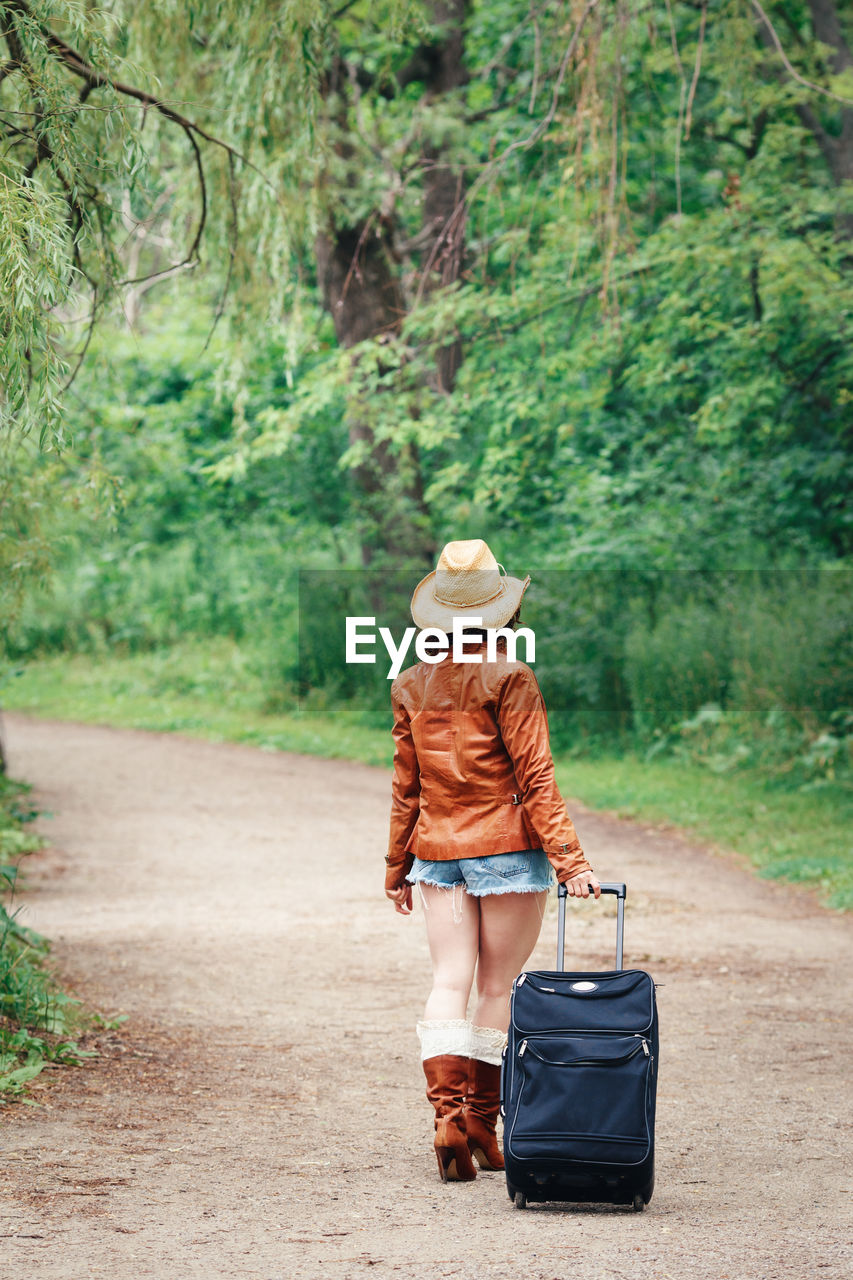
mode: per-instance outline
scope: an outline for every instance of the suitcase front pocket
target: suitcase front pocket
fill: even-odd
[[[608,1164],[637,1164],[649,1154],[648,1089],[652,1062],[649,1043],[642,1036],[603,1036],[540,1037],[523,1040],[517,1049],[515,1066],[519,1074],[519,1087],[508,1139],[510,1153],[517,1159],[574,1161]]]
[[[611,1032],[625,1035],[632,1033],[649,1034],[654,1020],[654,984],[646,971],[628,970],[609,973],[549,973],[541,971],[522,973],[515,982],[512,1019],[517,1035],[547,1036],[568,1033],[588,1033]]]

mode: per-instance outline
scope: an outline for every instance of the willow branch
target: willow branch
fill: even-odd
[[[346,0],[348,1],[335,10],[331,13],[331,20],[334,21],[343,16],[359,1],[357,0]]]
[[[201,152],[197,142],[190,129],[185,129],[186,135],[193,149],[198,176],[201,199],[201,209],[194,237],[187,253],[183,259],[161,272],[157,272],[140,277],[124,279],[117,282],[118,286],[133,285],[147,282],[195,264],[199,247],[207,219],[208,204],[206,183]]]
[[[665,0],[670,32],[671,43],[680,83],[678,114],[676,130],[674,162],[676,195],[676,210],[679,217],[682,212],[681,153],[681,148],[685,115],[685,106],[687,95],[687,88],[683,65],[680,55],[674,19],[671,6],[671,0]]]
[[[66,394],[77,376],[82,366],[89,348],[94,332],[101,301],[98,295],[97,286],[93,284],[93,290],[92,309],[87,321],[86,335],[81,349],[74,365],[68,377],[61,390],[61,394]]]
[[[701,70],[701,65],[707,17],[707,2],[702,7],[696,55],[693,74],[687,100],[684,127],[684,133],[685,141],[689,139],[692,123],[692,110]]]
[[[226,141],[208,132],[195,122],[178,112],[165,101],[145,91],[115,79],[96,69],[75,49],[51,31],[38,24],[48,46],[63,64],[74,74],[82,78],[92,87],[110,88],[119,95],[133,99],[156,111],[185,130],[226,151],[259,175],[271,190],[275,190],[274,185],[259,168],[243,154]],[[24,15],[34,20],[25,0],[5,0],[7,9]]]
[[[224,313],[233,275],[239,241],[239,225],[238,204],[236,194],[236,179],[233,156],[228,155],[229,171],[229,199],[231,214],[231,234],[229,246],[229,259],[226,275],[221,294],[218,300],[213,320],[201,352],[202,355],[208,348],[220,319]]]
[[[487,165],[455,207],[447,221],[441,235],[437,237],[423,270],[415,300],[415,305],[421,300],[429,273],[441,249],[451,242],[451,236],[460,234],[472,198],[494,172],[513,152],[528,150],[542,137],[553,122],[558,108],[560,92],[570,64],[576,50],[585,24],[590,14],[599,5],[599,0],[587,0],[559,66],[548,110],[543,118],[526,137],[515,140]]]

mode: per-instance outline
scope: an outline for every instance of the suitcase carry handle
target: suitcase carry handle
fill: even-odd
[[[617,931],[616,954],[616,969],[621,970],[623,966],[624,904],[626,897],[626,883],[607,882],[600,885],[600,894],[611,894],[617,897]],[[567,890],[566,885],[562,883],[558,885],[558,927],[557,950],[557,970],[565,971],[565,938]]]

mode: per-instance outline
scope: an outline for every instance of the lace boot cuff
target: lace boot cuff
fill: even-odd
[[[431,1020],[417,1023],[416,1031],[420,1040],[422,1061],[441,1055],[455,1055],[461,1057],[470,1057],[470,1024],[464,1020]]]
[[[506,1033],[497,1029],[485,1027],[471,1026],[469,1056],[492,1065],[500,1065],[503,1051],[507,1041]]]

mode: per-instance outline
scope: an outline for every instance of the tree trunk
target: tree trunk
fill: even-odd
[[[832,74],[839,75],[853,67],[853,55],[845,40],[835,4],[830,0],[808,0],[816,39],[833,50],[829,61]],[[818,138],[836,185],[853,180],[853,107],[840,105],[841,129],[837,135],[832,135],[822,129]],[[853,217],[852,212],[847,215],[849,222]],[[853,221],[849,232],[853,235]]]
[[[368,339],[390,338],[398,333],[405,309],[389,250],[387,227],[377,220],[369,218],[356,227],[333,228],[317,236],[315,247],[318,273],[325,304],[332,316],[338,343],[347,350]],[[433,565],[434,547],[424,504],[417,457],[412,450],[393,452],[386,440],[375,442],[369,422],[354,398],[348,409],[348,433],[351,444],[367,445],[367,458],[353,469],[353,479],[360,496],[361,554],[366,567],[382,554]]]
[[[841,126],[839,132],[830,132],[824,125],[816,109],[809,102],[800,102],[796,111],[803,123],[813,134],[823,155],[834,183],[838,187],[853,180],[853,107],[838,104]],[[840,74],[846,69],[853,67],[853,57],[845,39],[834,0],[808,0],[816,40],[832,49],[828,64],[833,74]],[[842,205],[836,214],[836,226],[840,238],[853,240],[853,209]],[[758,28],[761,41],[772,53],[778,75],[783,79],[789,74],[778,62],[778,54],[769,28],[764,20],[759,19]]]
[[[393,250],[391,216],[376,211],[355,226],[336,226],[332,217],[316,240],[315,248],[319,283],[341,347],[349,349],[368,339],[394,338],[399,332],[407,307]],[[368,417],[353,399],[349,412],[350,443],[368,446],[368,457],[354,469],[354,480],[362,500],[362,560],[366,566],[387,555],[433,565],[435,551],[416,448],[393,450],[386,441],[375,442]],[[463,176],[446,162],[446,144],[434,136],[424,146],[423,250],[421,293],[426,295],[459,279],[464,247]],[[423,83],[426,103],[459,89],[468,79],[463,56],[463,25],[468,0],[437,0],[431,10],[437,38],[419,48],[396,79],[400,88],[415,82]],[[456,337],[437,353],[434,384],[442,392],[451,392],[462,357],[460,341]],[[332,68],[328,87],[343,101],[348,87],[339,63]],[[346,104],[338,121],[346,129]],[[348,144],[339,144],[339,153],[344,157]]]

